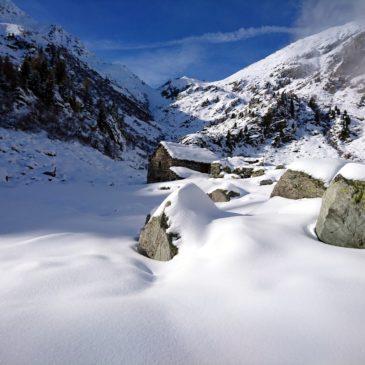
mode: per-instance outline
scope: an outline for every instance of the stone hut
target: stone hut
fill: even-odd
[[[161,142],[158,147],[150,158],[149,163],[147,181],[148,183],[168,181],[178,180],[182,178],[174,171],[173,167],[183,167],[203,173],[210,173],[210,167],[212,162],[219,158],[212,152],[206,149],[191,145],[187,145],[171,142]]]

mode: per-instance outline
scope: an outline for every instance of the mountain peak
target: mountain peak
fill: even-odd
[[[22,10],[17,6],[10,0],[0,0],[0,22],[7,23],[14,23],[18,24],[33,23],[34,21]]]

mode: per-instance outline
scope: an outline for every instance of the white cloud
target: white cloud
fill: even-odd
[[[176,49],[171,49],[149,50],[136,54],[119,58],[120,59],[114,63],[125,65],[141,78],[143,80],[152,86],[159,86],[167,80],[175,77],[182,76],[191,65],[199,63],[204,59],[204,52],[201,47],[192,45],[187,45]]]
[[[142,44],[130,44],[130,45],[120,42],[108,40],[95,41],[88,44],[93,50],[136,50],[153,49],[177,46],[191,45],[194,44],[213,44],[235,42],[251,38],[262,35],[276,33],[295,34],[297,30],[289,27],[273,26],[264,26],[257,28],[241,28],[232,32],[226,32],[206,33],[202,35],[185,37],[183,38],[166,41]]]
[[[303,0],[301,7],[300,15],[296,23],[299,36],[315,33],[321,30],[337,25],[341,25],[354,20],[358,20],[363,21],[365,18],[365,0]]]

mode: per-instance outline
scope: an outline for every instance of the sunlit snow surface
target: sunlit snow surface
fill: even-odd
[[[136,176],[121,163],[111,161],[92,149],[72,144],[62,148],[58,142],[46,141],[39,137],[19,138],[18,132],[7,132],[6,141],[2,140],[1,165],[4,173],[12,175],[8,182],[0,181],[0,364],[285,364],[362,364],[365,360],[363,341],[365,330],[363,311],[365,306],[365,251],[332,247],[319,242],[313,234],[313,228],[321,203],[320,199],[300,200],[268,199],[273,186],[259,186],[260,180],[270,178],[277,180],[284,171],[271,169],[264,176],[251,179],[212,179],[204,175],[193,175],[187,180],[149,185],[142,184],[142,173]],[[194,183],[205,192],[230,186],[242,192],[242,197],[214,206],[206,201],[202,204],[201,192],[190,195],[189,189],[185,189],[183,211],[195,212],[197,216],[189,215],[182,225],[188,243],[172,261],[165,263],[155,262],[136,253],[136,238],[147,214],[155,209],[169,194],[188,183]],[[56,166],[60,177],[53,178],[42,174],[43,169]],[[30,159],[37,166],[32,170],[27,167]]]

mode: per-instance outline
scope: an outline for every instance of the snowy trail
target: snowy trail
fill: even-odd
[[[361,364],[365,359],[362,341],[365,335],[365,323],[362,314],[365,303],[365,252],[328,246],[316,241],[310,230],[319,209],[320,199],[293,201],[277,198],[268,200],[272,187],[258,185],[259,178],[231,181],[249,193],[241,198],[216,205],[227,213],[211,221],[206,227],[203,242],[193,250],[185,250],[169,263],[155,262],[139,255],[135,250],[135,238],[149,211],[160,204],[169,192],[191,180],[206,191],[223,182],[200,176],[183,181],[151,185],[129,185],[116,187],[61,183],[0,188],[0,298],[0,363],[9,364],[89,363],[108,364],[223,364]],[[170,186],[170,191],[158,190],[162,186]]]

